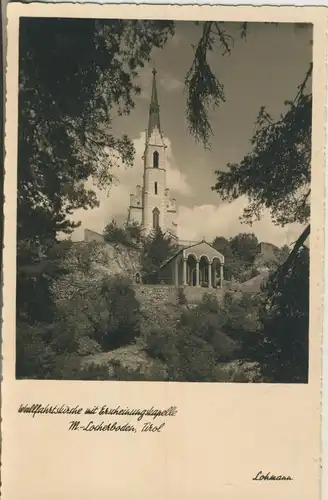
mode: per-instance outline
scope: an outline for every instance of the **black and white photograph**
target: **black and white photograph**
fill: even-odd
[[[307,384],[309,359],[309,294],[312,116],[313,29],[311,23],[144,20],[76,18],[22,17],[19,23],[17,239],[16,326],[16,379],[59,380]]]

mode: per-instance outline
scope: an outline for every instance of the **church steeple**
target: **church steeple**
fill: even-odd
[[[157,72],[155,68],[154,68],[152,72],[153,76],[152,87],[152,92],[150,105],[149,112],[148,135],[149,137],[151,134],[156,126],[161,135],[160,119],[159,106],[158,100],[156,80],[156,76]]]
[[[136,194],[131,194],[130,201],[129,220],[134,220],[143,226],[146,235],[159,228],[165,233],[169,232],[172,237],[177,237],[177,229],[176,216],[177,212],[175,199],[171,199],[166,182],[166,175],[167,159],[166,146],[164,142],[163,132],[160,125],[160,114],[156,82],[156,70],[153,68],[152,91],[149,112],[149,117],[148,128],[145,139],[145,148],[143,158],[144,163],[143,182],[143,186],[137,186]]]

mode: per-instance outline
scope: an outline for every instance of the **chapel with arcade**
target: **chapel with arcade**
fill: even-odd
[[[143,157],[144,168],[142,182],[136,186],[135,192],[130,194],[130,203],[128,211],[128,222],[135,222],[141,225],[147,235],[158,228],[176,242],[178,249],[175,255],[162,265],[161,274],[165,283],[177,286],[187,286],[213,288],[223,288],[223,276],[224,256],[203,239],[202,241],[184,241],[179,239],[178,210],[176,198],[172,197],[166,181],[166,170],[167,166],[166,149],[160,122],[160,112],[156,76],[157,72],[153,68],[152,75],[152,90],[149,108],[148,127],[146,131],[145,147]]]

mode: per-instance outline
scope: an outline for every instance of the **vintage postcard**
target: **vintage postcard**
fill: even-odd
[[[327,12],[325,8],[219,6],[35,4],[11,3],[8,7],[8,34],[6,119],[2,430],[2,490],[5,500],[69,499],[160,500],[264,500],[319,500],[321,476],[321,348],[323,325],[324,194]]]

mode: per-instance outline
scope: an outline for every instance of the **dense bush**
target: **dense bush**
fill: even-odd
[[[99,245],[75,245],[68,254],[65,249],[65,259],[56,258],[49,260],[36,278],[28,276],[24,283],[33,289],[33,283],[52,281],[52,287],[46,286],[44,312],[32,307],[26,309],[21,305],[17,319],[16,352],[16,373],[18,378],[105,380],[151,380],[243,382],[255,381],[280,382],[307,382],[308,364],[309,276],[309,257],[307,249],[301,250],[292,266],[282,272],[274,272],[260,294],[226,293],[223,301],[218,302],[215,295],[204,295],[203,302],[197,306],[189,307],[182,288],[178,292],[178,306],[151,308],[152,314],[145,314],[144,307],[141,318],[140,306],[130,282],[124,278],[107,276],[92,267],[95,254],[98,259],[107,259],[99,250]],[[139,341],[139,348],[145,350],[149,356],[149,365],[134,369],[112,362],[108,365],[81,365],[82,356],[111,350]],[[155,321],[162,313],[163,321]]]
[[[257,295],[243,294],[239,297],[231,293],[226,293],[222,307],[224,314],[224,320],[223,331],[233,339],[239,343],[240,349],[239,355],[244,359],[252,359],[254,347],[257,345],[260,328],[259,315],[260,297]]]
[[[238,343],[222,331],[225,317],[215,297],[205,295],[202,304],[191,310],[182,311],[176,330],[166,329],[150,330],[146,340],[146,349],[149,355],[165,363],[169,380],[182,381],[216,381],[218,376],[215,370],[218,363],[229,361],[235,357],[239,347]]]
[[[39,323],[32,326],[25,322],[19,321],[16,326],[16,378],[37,378],[46,379],[50,377],[55,367],[56,361],[56,353],[52,346],[48,336],[49,326]]]
[[[119,226],[114,219],[105,227],[103,234],[105,241],[109,243],[116,244],[121,244],[127,247],[134,248],[139,248],[144,240],[143,231],[140,225],[134,222],[127,223],[123,226]]]
[[[128,281],[120,277],[103,277],[93,281],[87,281],[87,286],[79,286],[71,300],[62,300],[57,303],[57,322],[62,325],[63,332],[71,331],[79,339],[87,337],[93,339],[102,349],[107,350],[115,348],[131,343],[140,332],[140,316],[139,303],[135,296],[135,292]]]
[[[275,273],[263,288],[263,294],[260,306],[260,332],[254,353],[254,359],[260,364],[262,372],[267,382],[288,383],[308,383],[309,330],[309,250],[303,247],[298,253],[297,257],[288,269],[283,268],[280,272]]]
[[[172,361],[177,354],[177,344],[178,336],[176,332],[169,328],[165,329],[161,328],[154,328],[147,331],[146,344],[146,349],[148,353],[151,357],[168,363]]]
[[[103,380],[106,373],[108,379],[108,367],[106,372],[104,367],[90,366],[86,368],[81,366],[81,357],[76,353],[77,347],[74,335],[69,334],[68,331],[61,331],[58,325],[52,325],[38,324],[31,326],[24,323],[17,324],[16,345],[16,378],[43,379],[58,379],[71,380],[75,379],[96,380]]]
[[[150,365],[146,370],[139,366],[136,368],[129,368],[124,366],[119,362],[111,362],[111,369],[112,373],[111,378],[112,380],[123,381],[164,381],[168,380],[166,371],[162,364],[154,362],[150,364]]]
[[[133,342],[140,333],[140,306],[133,289],[128,281],[122,278],[118,277],[113,279],[104,279],[101,284],[99,301],[101,301],[102,309],[98,319],[98,323],[94,332],[94,337],[104,349],[113,349]]]
[[[205,294],[202,303],[195,309],[184,311],[181,316],[181,328],[192,336],[198,337],[209,343],[213,347],[217,361],[227,361],[234,359],[239,349],[239,344],[225,332],[225,326],[227,319],[226,311],[218,302],[215,296]]]
[[[110,380],[110,369],[109,365],[105,363],[98,365],[94,363],[91,363],[84,366],[81,362],[81,357],[76,355],[66,355],[68,354],[57,357],[56,365],[52,373],[51,378],[57,380]]]
[[[175,241],[167,234],[163,233],[159,227],[157,230],[153,230],[144,240],[141,256],[141,260],[143,271],[144,281],[150,284],[153,283],[157,283],[161,281],[165,281],[166,276],[161,275],[161,265],[168,259],[174,255],[178,248]]]
[[[128,282],[121,278],[107,278],[78,280],[80,286],[75,289],[75,294],[72,289],[70,299],[62,298],[55,302],[51,325],[39,322],[32,325],[22,321],[17,323],[16,347],[16,372],[18,378],[66,378],[60,372],[68,374],[69,363],[73,363],[71,378],[76,373],[80,373],[80,369],[75,368],[74,357],[78,355],[93,354],[102,350],[110,350],[133,342],[140,332],[140,315],[139,304],[135,296],[134,291]],[[67,360],[64,364],[59,360]]]

